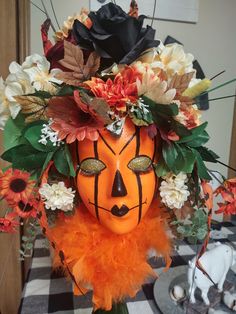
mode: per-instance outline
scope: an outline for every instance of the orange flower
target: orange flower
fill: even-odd
[[[17,169],[13,170],[14,169],[10,168],[5,173],[0,176],[0,195],[4,198],[9,202],[13,202],[11,201],[17,202],[21,201],[25,203],[27,203],[30,198],[32,193],[34,189],[35,181],[31,180],[29,180],[30,176],[30,173],[21,171]]]
[[[215,192],[216,195],[220,194],[223,199],[226,202],[222,203],[218,203],[219,208],[216,212],[217,214],[219,213],[223,213],[227,215],[229,215],[236,214],[236,178],[234,178],[225,181],[223,186],[220,186]]]
[[[72,143],[76,140],[81,141],[87,138],[95,142],[98,139],[99,135],[97,130],[103,128],[104,124],[96,118],[94,114],[88,110],[86,113],[84,107],[81,107],[78,101],[76,102],[73,97],[55,97],[50,100],[47,115],[54,120],[51,126],[53,130],[58,132],[58,137],[62,140],[66,139],[66,143]]]
[[[105,99],[109,105],[119,111],[126,112],[126,106],[127,102],[135,103],[138,98],[138,95],[136,82],[137,78],[141,78],[142,75],[136,70],[130,67],[126,67],[123,71],[115,76],[114,81],[109,78],[106,82],[101,79],[92,77],[91,81],[87,81],[86,84],[90,87],[93,94],[97,97]]]
[[[11,207],[19,217],[24,218],[32,217],[35,218],[37,213],[37,205],[38,205],[37,201],[33,198],[26,203],[21,200],[17,202],[11,203],[9,203],[9,207],[10,205]]]
[[[19,224],[19,222],[15,220],[17,217],[16,213],[12,212],[10,213],[8,213],[5,217],[1,218],[0,219],[0,232],[12,233],[16,232],[16,228]]]

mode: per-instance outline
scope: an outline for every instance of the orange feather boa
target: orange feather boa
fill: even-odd
[[[74,293],[79,294],[82,292],[86,292],[88,287],[93,288],[93,301],[95,309],[99,308],[110,310],[113,302],[119,302],[127,296],[133,297],[141,287],[141,286],[149,276],[157,277],[151,266],[147,262],[147,256],[149,249],[154,249],[165,258],[168,265],[170,264],[170,243],[166,234],[166,230],[164,220],[160,215],[160,209],[153,205],[137,227],[131,232],[126,234],[120,235],[115,234],[103,227],[99,223],[82,205],[76,211],[74,216],[70,217],[61,217],[54,228],[46,228],[46,233],[50,241],[54,243],[57,252],[61,249],[65,263],[65,272],[69,272],[76,282]],[[57,254],[55,254],[54,263],[55,267],[61,266],[61,262]]]

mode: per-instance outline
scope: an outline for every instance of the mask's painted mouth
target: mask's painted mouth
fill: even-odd
[[[130,208],[129,208],[124,204],[120,207],[119,207],[116,205],[114,205],[111,209],[111,210],[105,208],[101,206],[97,205],[97,207],[101,209],[111,213],[113,215],[118,217],[122,217],[124,216],[130,211],[140,206],[139,204]],[[90,205],[91,204],[95,206],[95,203],[94,203],[89,200],[88,199]],[[142,205],[147,203],[147,199],[141,204]]]
[[[114,205],[111,209],[112,216],[113,215],[119,217],[121,217],[125,215],[129,212],[129,208],[125,205],[122,205],[120,208],[116,205]]]

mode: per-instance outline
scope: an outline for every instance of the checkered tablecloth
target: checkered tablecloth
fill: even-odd
[[[45,246],[45,239],[41,235],[35,241],[34,255],[32,261],[32,265],[29,271],[27,280],[23,291],[21,303],[18,314],[44,314],[48,313],[71,314],[91,314],[92,310],[92,293],[89,293],[84,296],[73,296],[72,288],[72,284],[65,279],[60,273],[56,273],[52,271],[50,255],[49,251]],[[127,304],[130,314],[143,314],[162,313],[158,306],[154,301],[153,288],[154,282],[150,281],[142,286],[142,290],[138,292],[135,298],[131,299],[127,299]],[[193,257],[200,247],[199,245],[192,245],[183,241],[178,245],[173,253],[171,267],[175,267],[181,265],[186,265],[188,261]],[[214,241],[220,241],[228,243],[236,247],[236,226],[229,222],[220,224],[217,229],[213,230],[214,240],[211,238],[208,248],[214,245]],[[164,264],[162,260],[151,258],[150,263],[157,274],[163,270]]]

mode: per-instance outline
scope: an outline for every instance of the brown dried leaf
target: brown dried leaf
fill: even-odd
[[[78,67],[82,70],[84,63],[83,53],[81,49],[77,46],[67,41],[64,41],[64,59],[59,61],[61,65],[65,66],[64,67],[76,72],[76,71]]]
[[[79,86],[83,80],[84,77],[83,74],[76,74],[75,76],[75,72],[61,72],[57,74],[56,77],[58,79],[69,85]]]
[[[177,90],[177,92],[181,93],[188,88],[188,86],[195,72],[189,72],[191,73],[187,73],[183,75],[181,75],[175,74],[172,79],[169,85],[169,89],[171,89],[173,88]]]
[[[104,125],[107,125],[113,122],[109,116],[108,111],[109,113],[110,108],[106,101],[104,99],[100,98],[93,98],[89,97],[86,93],[81,93],[81,98],[83,102],[83,103],[87,104],[88,108],[88,110],[94,114]]]
[[[13,96],[16,100],[21,106],[21,112],[26,115],[28,115],[26,119],[25,120],[26,124],[40,119],[47,119],[46,114],[45,116],[45,111],[47,107],[47,101],[38,97],[34,96]]]
[[[100,64],[100,58],[94,51],[90,55],[85,65],[84,63],[84,59],[82,50],[77,46],[67,41],[64,41],[64,59],[59,61],[61,65],[73,72],[64,72],[58,73],[56,77],[66,83],[72,85],[78,86],[82,82],[89,79],[90,77],[94,75],[99,68]]]
[[[100,57],[94,52],[92,52],[89,56],[89,57],[85,66],[84,67],[84,74],[87,79],[94,75],[96,73],[100,66]]]

